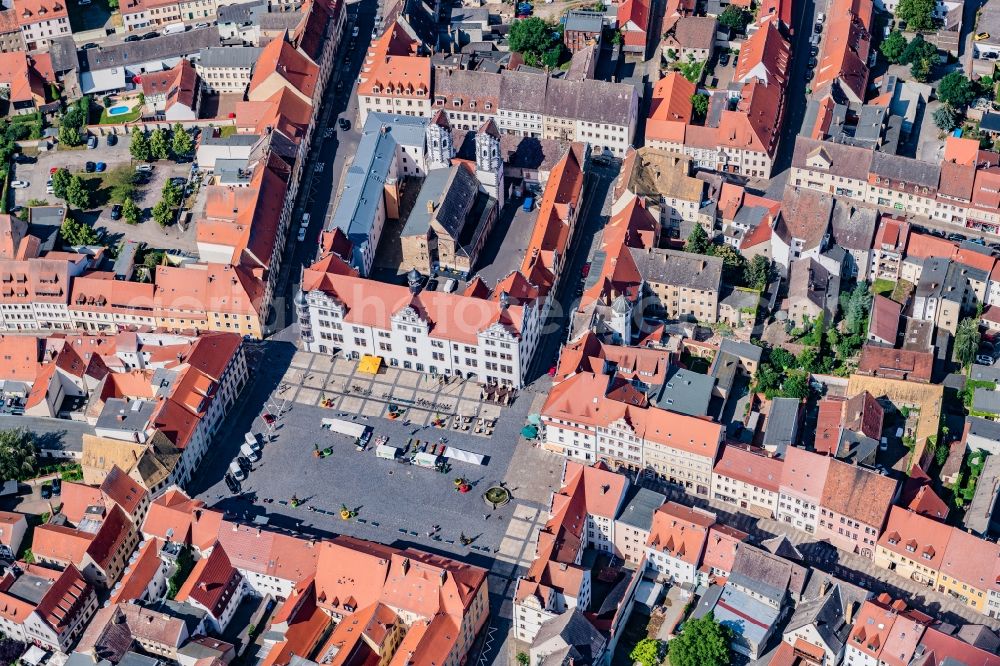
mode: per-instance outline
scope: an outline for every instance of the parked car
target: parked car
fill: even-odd
[[[727,66],[729,62],[730,58],[730,54],[728,53],[724,53],[720,56],[719,60],[719,64],[722,66]]]
[[[49,171],[49,175],[52,176],[59,170],[59,167],[52,166]]]
[[[87,149],[96,149],[98,145],[98,141],[96,136],[90,135],[87,140]]]
[[[814,71],[812,70],[807,70],[804,76],[804,80],[808,83],[809,82],[813,79],[814,75]]]
[[[454,278],[450,278],[446,281],[444,290],[448,293],[451,293],[455,291],[457,287],[457,282]]]
[[[351,124],[349,120],[345,118],[338,118],[338,124],[339,128],[343,131],[347,131],[351,129]]]
[[[231,474],[227,473],[224,478],[227,486],[231,493],[236,494],[240,492],[241,488],[240,484],[233,478]]]
[[[119,220],[122,216],[122,207],[119,203],[112,206],[110,214],[112,220]]]
[[[816,23],[814,27],[814,33],[818,35],[822,33],[823,28],[822,24],[818,23]]]
[[[144,40],[152,39],[160,36],[160,33],[155,31],[151,31],[153,32],[146,33],[140,37]]]
[[[134,42],[139,41],[144,38],[140,35],[139,35],[132,34],[125,37],[124,42]]]
[[[818,46],[814,45],[811,45],[809,50],[810,56],[814,57],[818,55],[819,51]]]
[[[591,264],[590,262],[586,262],[583,266],[581,270],[581,274],[584,278],[588,277],[591,268]]]
[[[106,171],[107,167],[106,163],[102,162],[97,162],[95,168],[96,172],[101,173]]]
[[[811,69],[815,68],[818,63],[818,62],[816,57],[811,57],[808,61],[807,65],[809,69]]]
[[[352,29],[352,37],[356,38],[359,34],[359,28],[356,24]]]
[[[61,478],[56,478],[52,480],[52,494],[55,496],[61,496],[61,488],[62,482]]]
[[[99,45],[96,43],[91,43],[93,42],[84,44],[82,48],[85,50],[99,48]]]
[[[152,173],[154,169],[154,166],[150,164],[141,164],[136,167],[136,171],[146,173]]]
[[[977,355],[976,360],[977,364],[989,366],[993,364],[994,359],[990,356],[982,355]]]
[[[187,179],[183,177],[173,177],[170,179],[172,183],[179,186],[183,186],[187,183]]]
[[[210,27],[210,25],[211,24],[202,22],[203,23],[197,23],[192,27],[195,29],[201,29]]]
[[[300,225],[303,229],[308,228],[311,221],[311,215],[308,211],[302,214]]]
[[[112,146],[116,145],[118,140],[117,135],[113,134],[109,134],[106,138],[106,146]]]
[[[22,153],[16,153],[13,158],[14,162],[20,164],[32,164],[36,162],[36,158],[26,155]]]
[[[262,418],[266,424],[271,425],[275,422],[275,418],[272,414],[268,413],[263,413]]]
[[[85,172],[87,173],[91,173],[95,172],[96,168],[96,163],[91,161],[87,161],[85,164]]]
[[[430,278],[427,282],[425,286],[425,291],[437,291],[439,284],[437,278]]]
[[[43,484],[40,489],[40,494],[41,498],[46,500],[52,498],[52,487],[48,484]]]
[[[29,187],[30,183],[24,180],[15,180],[10,183],[10,187],[16,189],[25,189]]]
[[[300,228],[297,235],[297,239],[300,243],[301,242],[305,240],[306,232],[306,228],[302,227],[300,227]]]

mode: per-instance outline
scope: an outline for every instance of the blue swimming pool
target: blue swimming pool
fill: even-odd
[[[117,105],[112,107],[107,110],[107,115],[112,116],[122,115],[131,111],[131,107],[127,105]]]

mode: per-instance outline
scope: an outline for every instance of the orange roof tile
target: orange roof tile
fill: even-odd
[[[657,509],[653,516],[653,520],[647,544],[656,550],[665,553],[690,565],[699,566],[709,537],[709,529],[715,522],[715,516],[707,511],[688,507],[672,502],[667,502]]]
[[[891,510],[884,530],[878,541],[878,545],[897,554],[913,560],[935,572],[940,568],[953,528],[945,524],[895,505]]]
[[[958,164],[976,166],[980,145],[977,139],[966,138],[950,135],[945,139],[944,156],[944,161]]]
[[[279,76],[308,99],[312,99],[318,83],[319,75],[319,67],[283,39],[274,39],[260,53],[250,84],[248,93],[250,97],[268,79],[273,75]]]

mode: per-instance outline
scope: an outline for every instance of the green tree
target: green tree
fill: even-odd
[[[167,180],[164,185],[161,191],[161,197],[171,208],[175,208],[179,206],[183,199],[183,191],[180,186],[176,184],[171,180]]]
[[[81,145],[83,142],[82,135],[79,128],[64,124],[60,124],[58,135],[58,141],[62,144],[69,147],[75,147]]]
[[[744,276],[747,269],[748,263],[745,257],[737,250],[732,246],[728,244],[719,244],[710,246],[711,254],[723,260],[723,272],[724,280],[729,284],[736,284],[740,283]]]
[[[979,319],[970,317],[964,319],[959,322],[955,337],[953,357],[957,361],[963,366],[967,366],[974,362],[981,342],[981,335],[979,327]]]
[[[851,292],[845,314],[845,321],[848,331],[852,334],[859,334],[863,333],[866,326],[869,313],[872,301],[872,295],[868,289],[866,284],[863,283],[856,286],[854,290]]]
[[[667,645],[665,641],[653,638],[645,638],[638,642],[629,654],[629,658],[634,662],[638,662],[645,666],[658,666],[662,663],[666,653]]]
[[[897,19],[907,22],[908,29],[915,31],[926,31],[931,30],[934,26],[933,14],[935,9],[936,0],[900,0],[895,12]]]
[[[5,479],[23,480],[34,477],[37,470],[37,446],[33,433],[23,428],[0,430],[0,478]]]
[[[154,159],[159,160],[164,160],[169,158],[170,154],[170,143],[166,131],[160,128],[155,128],[151,134],[149,141],[151,153]]]
[[[932,63],[930,59],[926,58],[920,58],[912,63],[910,69],[911,75],[916,81],[925,82],[929,79],[932,68]]]
[[[86,121],[85,115],[79,104],[74,104],[69,107],[63,115],[60,121],[58,136],[58,140],[63,144],[70,147],[80,146],[83,142],[83,136],[81,130]]]
[[[901,57],[900,64],[911,64],[918,60],[923,59],[931,60],[937,53],[937,47],[924,39],[922,35],[916,35],[906,46]]]
[[[151,271],[155,271],[156,267],[163,264],[166,254],[161,251],[152,251],[147,253],[143,260],[143,265]]]
[[[65,200],[67,197],[67,189],[72,178],[70,172],[65,168],[59,168],[52,176],[52,180],[53,194],[57,197]]]
[[[952,131],[958,124],[958,118],[956,113],[949,105],[945,104],[938,108],[933,112],[932,117],[935,126],[939,129],[948,132]]]
[[[522,651],[517,653],[516,657],[517,661],[520,666],[529,666],[530,658],[528,654]]]
[[[944,76],[939,82],[936,92],[938,99],[955,109],[963,109],[974,100],[976,93],[975,88],[971,81],[960,71],[953,71]]]
[[[165,200],[160,200],[152,209],[152,216],[159,226],[164,227],[168,226],[173,220],[174,213],[173,208],[170,207]]]
[[[906,38],[897,30],[892,32],[885,38],[880,46],[880,50],[883,56],[892,64],[898,64],[902,62],[903,56],[908,44]]]
[[[714,614],[710,613],[700,618],[688,620],[679,635],[669,643],[669,659],[671,666],[729,666],[731,658],[729,643],[731,630],[715,621]]]
[[[755,379],[755,392],[763,393],[770,398],[779,389],[782,379],[781,373],[769,364],[761,364],[758,369]]]
[[[804,399],[808,397],[809,393],[808,377],[805,372],[798,371],[789,374],[782,384],[782,392],[784,396],[800,399]]]
[[[86,184],[81,177],[73,174],[67,186],[65,199],[70,206],[82,210],[86,210],[90,208],[91,204],[91,194]]]
[[[559,67],[563,57],[564,49],[564,45],[560,42],[554,44],[552,47],[543,52],[541,56],[541,61],[542,65],[550,69],[555,69]]]
[[[696,224],[692,230],[684,246],[684,251],[700,254],[704,254],[708,252],[711,244],[707,234],[704,229],[700,224]]]
[[[172,145],[172,149],[175,156],[179,159],[188,156],[193,150],[194,146],[190,135],[179,122],[173,127]]]
[[[691,100],[693,115],[697,118],[704,118],[707,114],[709,103],[709,98],[707,94],[696,93],[691,95],[690,102]]]
[[[769,352],[769,359],[772,366],[786,370],[797,368],[794,355],[790,352],[782,347],[772,347]]]
[[[508,33],[508,43],[510,50],[529,56],[536,61],[541,58],[542,54],[551,49],[554,41],[553,36],[556,27],[537,17],[530,17],[525,19],[518,20],[513,22]]]
[[[136,205],[131,197],[127,197],[122,205],[122,217],[129,225],[136,225],[140,221],[141,215],[141,209]]]
[[[82,222],[77,221],[71,217],[67,217],[60,229],[60,234],[65,244],[71,246],[80,246],[95,245],[99,244],[99,239],[97,234],[93,228]]]
[[[730,3],[718,18],[719,23],[740,33],[744,33],[746,28],[753,19],[752,15],[748,12],[740,7]]]
[[[134,127],[131,133],[131,137],[129,149],[133,159],[141,161],[149,161],[152,157],[152,152],[149,138],[144,131],[137,127]]]
[[[747,264],[744,276],[744,283],[750,287],[762,291],[766,288],[770,281],[773,273],[772,263],[770,259],[762,255],[757,255]]]

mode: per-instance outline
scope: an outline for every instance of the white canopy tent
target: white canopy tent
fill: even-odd
[[[444,456],[451,460],[456,460],[472,464],[481,465],[485,463],[486,456],[449,446],[445,448]]]
[[[362,437],[367,429],[366,425],[352,422],[340,419],[333,419],[326,418],[322,419],[322,426],[328,426],[330,431],[349,436],[357,439]]]

